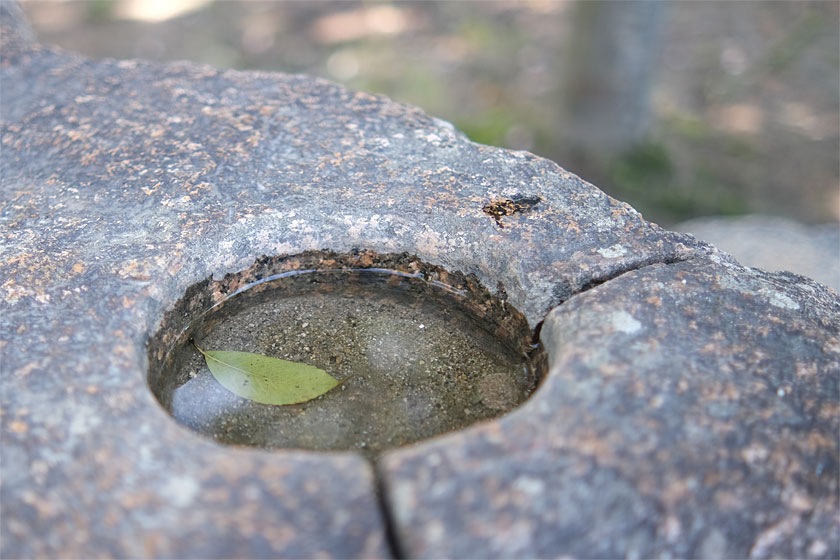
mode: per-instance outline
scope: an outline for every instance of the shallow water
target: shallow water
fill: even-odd
[[[411,276],[378,271],[313,271],[275,280],[254,295],[245,290],[195,324],[184,336],[166,361],[168,383],[157,391],[161,401],[179,422],[222,443],[272,448],[300,448],[318,450],[357,450],[370,457],[388,448],[404,445],[502,414],[524,401],[534,388],[536,376],[523,353],[529,333],[516,333],[503,340],[487,331],[500,332],[491,319],[476,320],[467,310],[458,291]],[[346,382],[335,389],[305,404],[280,406],[265,405],[243,399],[223,388],[208,370],[201,355],[187,342],[190,335],[205,349],[246,351],[313,365]]]

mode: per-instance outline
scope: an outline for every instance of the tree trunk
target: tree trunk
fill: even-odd
[[[598,162],[626,151],[647,136],[651,121],[650,99],[661,42],[661,26],[664,3],[654,0],[612,1],[595,1],[579,0],[573,13],[573,25],[564,75],[564,105],[565,121],[561,131],[564,145],[577,151],[588,161]]]

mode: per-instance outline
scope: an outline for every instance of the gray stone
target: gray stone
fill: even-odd
[[[540,390],[525,405],[502,419],[385,456],[381,467],[404,554],[411,557],[582,557],[586,558],[717,557],[836,557],[840,549],[838,529],[838,388],[840,384],[840,304],[835,293],[806,278],[788,274],[770,274],[744,268],[717,254],[690,262],[652,266],[628,273],[572,298],[549,314],[541,331],[552,367]]]
[[[392,101],[302,76],[216,70],[207,66],[89,59],[31,42],[6,1],[0,5],[2,187],[0,201],[0,359],[2,426],[0,557],[378,557],[391,555],[374,477],[378,472],[398,549],[411,556],[625,556],[725,554],[837,556],[837,357],[837,296],[799,277],[744,271],[705,244],[646,222],[633,210],[543,158],[473,144],[450,125]],[[407,252],[427,262],[474,276],[522,311],[534,328],[551,312],[542,334],[553,369],[535,396],[510,416],[387,455],[375,470],[358,455],[260,451],[218,445],[176,424],[155,401],[146,385],[147,343],[189,285],[247,268],[264,255],[292,255],[309,250],[352,251],[355,247],[386,254]]]

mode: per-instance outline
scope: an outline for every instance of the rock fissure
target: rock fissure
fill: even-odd
[[[383,522],[385,537],[385,542],[391,557],[394,560],[401,560],[409,557],[406,554],[398,533],[398,524],[394,516],[392,505],[392,499],[386,479],[380,471],[380,467],[378,459],[374,459],[370,461],[370,465],[375,482],[375,489],[377,498],[377,502]]]
[[[687,255],[685,256],[673,256],[662,258],[656,256],[620,267],[603,276],[595,276],[584,282],[576,289],[571,289],[568,283],[555,284],[552,290],[553,297],[558,298],[558,302],[551,306],[546,314],[546,316],[555,308],[564,304],[571,298],[584,293],[596,287],[609,282],[629,273],[660,265],[670,265],[685,262],[689,262],[698,258],[703,258],[699,255]]]

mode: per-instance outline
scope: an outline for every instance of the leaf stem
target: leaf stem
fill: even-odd
[[[194,338],[190,338],[189,341],[200,353],[206,357],[207,355],[207,353],[199,347],[198,346],[195,341]]]

